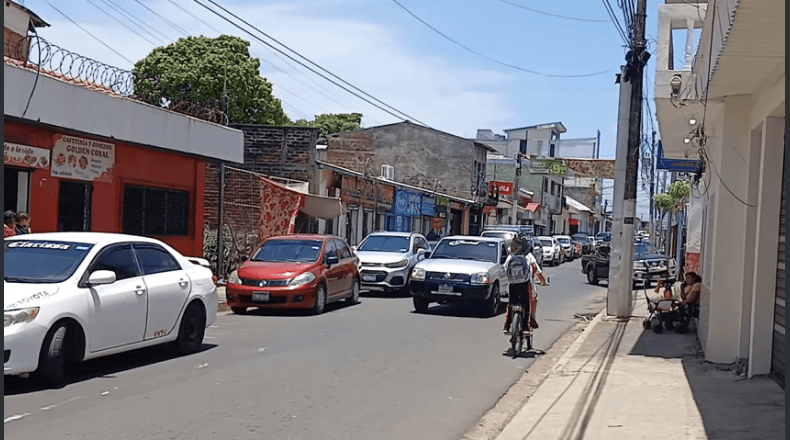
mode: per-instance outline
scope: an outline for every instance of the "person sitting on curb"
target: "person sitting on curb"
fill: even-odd
[[[4,238],[16,235],[15,229],[16,223],[16,215],[13,211],[9,210],[4,212]]]
[[[696,272],[689,272],[685,274],[684,281],[681,285],[680,293],[681,297],[681,301],[679,303],[679,307],[685,309],[689,317],[699,318],[699,303],[701,291],[701,285],[702,279]]]

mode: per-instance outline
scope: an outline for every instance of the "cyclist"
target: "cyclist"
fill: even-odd
[[[528,291],[528,298],[520,298],[519,292],[514,295],[514,291],[518,292],[522,289],[512,287],[513,283],[511,278],[510,296],[509,303],[514,305],[520,301],[524,302],[529,298],[530,321],[530,327],[534,329],[539,327],[537,322],[535,313],[538,299],[536,286],[533,282],[539,280],[541,286],[548,286],[548,284],[537,261],[532,253],[533,249],[532,240],[522,234],[518,234],[511,242],[511,253],[506,264],[509,271],[511,258],[517,258],[525,260],[530,274],[529,281],[527,285]],[[509,306],[508,304],[504,329],[505,334],[509,331],[511,315]]]
[[[510,328],[511,314],[511,305],[516,304],[520,304],[529,307],[529,299],[530,285],[532,277],[530,264],[524,253],[529,242],[526,238],[519,234],[512,239],[510,245],[510,254],[505,263],[505,267],[508,274],[509,282],[509,302],[507,308],[504,331],[507,334]]]

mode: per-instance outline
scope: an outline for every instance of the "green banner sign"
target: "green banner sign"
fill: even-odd
[[[530,174],[565,175],[568,169],[563,163],[562,159],[551,159],[533,158],[530,162]]]

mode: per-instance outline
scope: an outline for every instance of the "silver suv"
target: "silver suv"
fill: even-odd
[[[397,232],[376,232],[369,235],[357,246],[352,248],[360,261],[359,269],[362,289],[389,292],[393,291],[408,290],[409,275],[414,266],[425,258],[425,253],[430,251],[430,247],[425,237],[419,233]]]

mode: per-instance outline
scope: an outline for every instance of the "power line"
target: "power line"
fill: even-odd
[[[173,23],[169,20],[150,8],[144,4],[139,0],[134,0],[139,4],[151,12],[162,20],[169,25],[181,33],[182,35],[187,36],[189,35],[187,31]]]
[[[411,11],[396,0],[391,0],[397,5],[423,24],[446,39],[461,47],[469,52],[501,65],[525,72],[541,76],[549,77],[568,78],[573,78],[588,77],[611,72],[610,70],[578,75],[560,75],[546,74],[524,68],[506,63],[487,56],[468,47],[448,36],[420,18]]]
[[[194,0],[195,2],[226,21],[270,47],[302,66],[337,86],[389,114],[399,119],[408,119],[428,127],[428,125],[406,114],[383,102],[354,86],[301,55],[297,52],[258,29],[229,11],[212,0],[208,1],[257,31],[320,69],[367,96],[400,114],[407,117],[405,118],[382,106],[377,104],[345,87],[279,49],[269,43],[216,11],[198,0]]]
[[[94,3],[90,0],[85,0],[89,3],[114,20],[129,30],[155,47],[159,46],[158,45],[127,25]]]
[[[615,27],[619,35],[620,35],[627,47],[631,47],[631,41],[626,34],[615,13],[613,8],[608,0],[602,0],[603,3],[609,15],[611,20]]]
[[[165,40],[170,41],[171,39],[144,21],[139,19],[135,15],[130,13],[120,6],[111,0],[101,0],[107,4],[111,4],[118,8],[125,13],[128,17],[133,18],[146,26],[150,29],[162,36]],[[152,33],[145,31],[148,33],[158,39]],[[163,40],[158,40],[161,41]]]
[[[133,65],[134,63],[123,55],[114,49],[102,40],[91,33],[83,27],[69,17],[64,13],[58,9],[47,0],[42,0],[62,15],[68,20],[95,39],[110,50],[128,62]]]
[[[537,13],[546,15],[565,19],[581,21],[588,22],[600,22],[604,23],[609,21],[607,20],[587,19],[583,18],[579,18],[550,13],[531,8],[505,0],[499,0],[504,3],[509,4],[516,7],[531,11]]]

